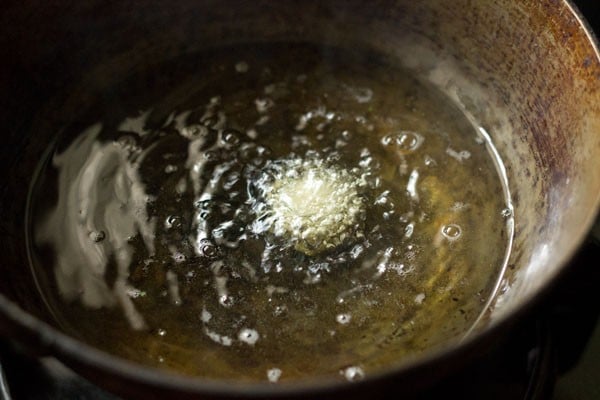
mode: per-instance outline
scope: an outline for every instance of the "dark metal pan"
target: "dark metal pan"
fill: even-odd
[[[150,398],[328,397],[333,394],[359,399],[390,386],[398,393],[409,393],[443,376],[499,341],[504,331],[542,297],[564,275],[567,263],[590,230],[600,204],[600,58],[597,42],[569,1],[458,0],[451,3],[434,0],[414,1],[211,1],[197,2],[184,0],[166,3],[161,1],[17,2],[5,5],[0,15],[1,70],[0,89],[3,99],[0,115],[3,129],[0,162],[4,172],[0,193],[1,276],[0,285],[0,333],[35,355],[51,355],[97,384],[128,398]],[[52,326],[27,265],[23,226],[28,187],[38,162],[60,126],[119,77],[125,76],[138,66],[221,44],[248,42],[303,41],[352,47],[359,46],[397,56],[410,69],[427,78],[475,119],[492,138],[504,160],[514,202],[515,232],[513,247],[502,286],[485,317],[469,337],[354,384],[328,381],[280,385],[217,382],[180,376],[141,366],[102,352],[64,334]]]

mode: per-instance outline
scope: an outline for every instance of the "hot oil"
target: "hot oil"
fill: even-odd
[[[67,129],[42,167],[30,199],[30,251],[33,270],[57,324],[66,332],[111,353],[152,366],[215,379],[281,381],[331,376],[354,380],[466,334],[484,310],[498,283],[509,242],[511,210],[488,143],[445,97],[381,55],[295,44],[275,44],[214,50],[156,67],[154,73],[130,77],[98,104],[102,117]]]

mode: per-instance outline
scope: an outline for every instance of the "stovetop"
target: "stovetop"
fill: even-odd
[[[597,267],[600,256],[600,243],[589,239],[573,262],[569,274],[547,301],[511,332],[504,344],[465,369],[455,374],[421,395],[419,399],[435,399],[445,397],[466,399],[589,400],[600,400],[600,325],[597,320],[600,313],[600,303],[597,286],[600,282],[600,271]],[[0,344],[0,400],[119,400],[117,397],[102,390],[77,375],[52,358],[32,359],[21,356],[19,351],[6,344]],[[574,0],[596,32],[600,32],[600,2],[588,0]],[[381,392],[381,398],[390,397]]]

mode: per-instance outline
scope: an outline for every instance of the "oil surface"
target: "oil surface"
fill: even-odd
[[[81,117],[61,135],[39,173],[31,193],[28,225],[32,268],[57,325],[69,334],[109,352],[145,364],[209,378],[280,382],[326,376],[354,380],[466,334],[482,312],[498,281],[511,234],[506,221],[512,217],[494,159],[474,127],[445,97],[381,55],[296,44],[274,44],[218,49],[157,66],[151,73],[133,74],[99,102],[95,120]],[[327,187],[314,189],[331,197],[333,204],[308,196],[311,206],[284,191],[295,185],[311,194],[309,176]],[[287,220],[301,214],[309,216],[303,220]]]

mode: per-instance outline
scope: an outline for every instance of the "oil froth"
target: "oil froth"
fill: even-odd
[[[360,176],[360,170],[356,168],[350,172],[334,165],[330,166],[321,159],[314,157],[305,159],[295,158],[275,161],[267,163],[255,185],[259,197],[264,199],[264,204],[253,205],[258,211],[253,224],[253,231],[259,234],[268,230],[279,238],[294,244],[295,249],[310,256],[326,250],[331,250],[343,243],[353,241],[363,236],[362,225],[365,213],[365,200],[360,193],[367,185],[365,178],[366,171]]]

